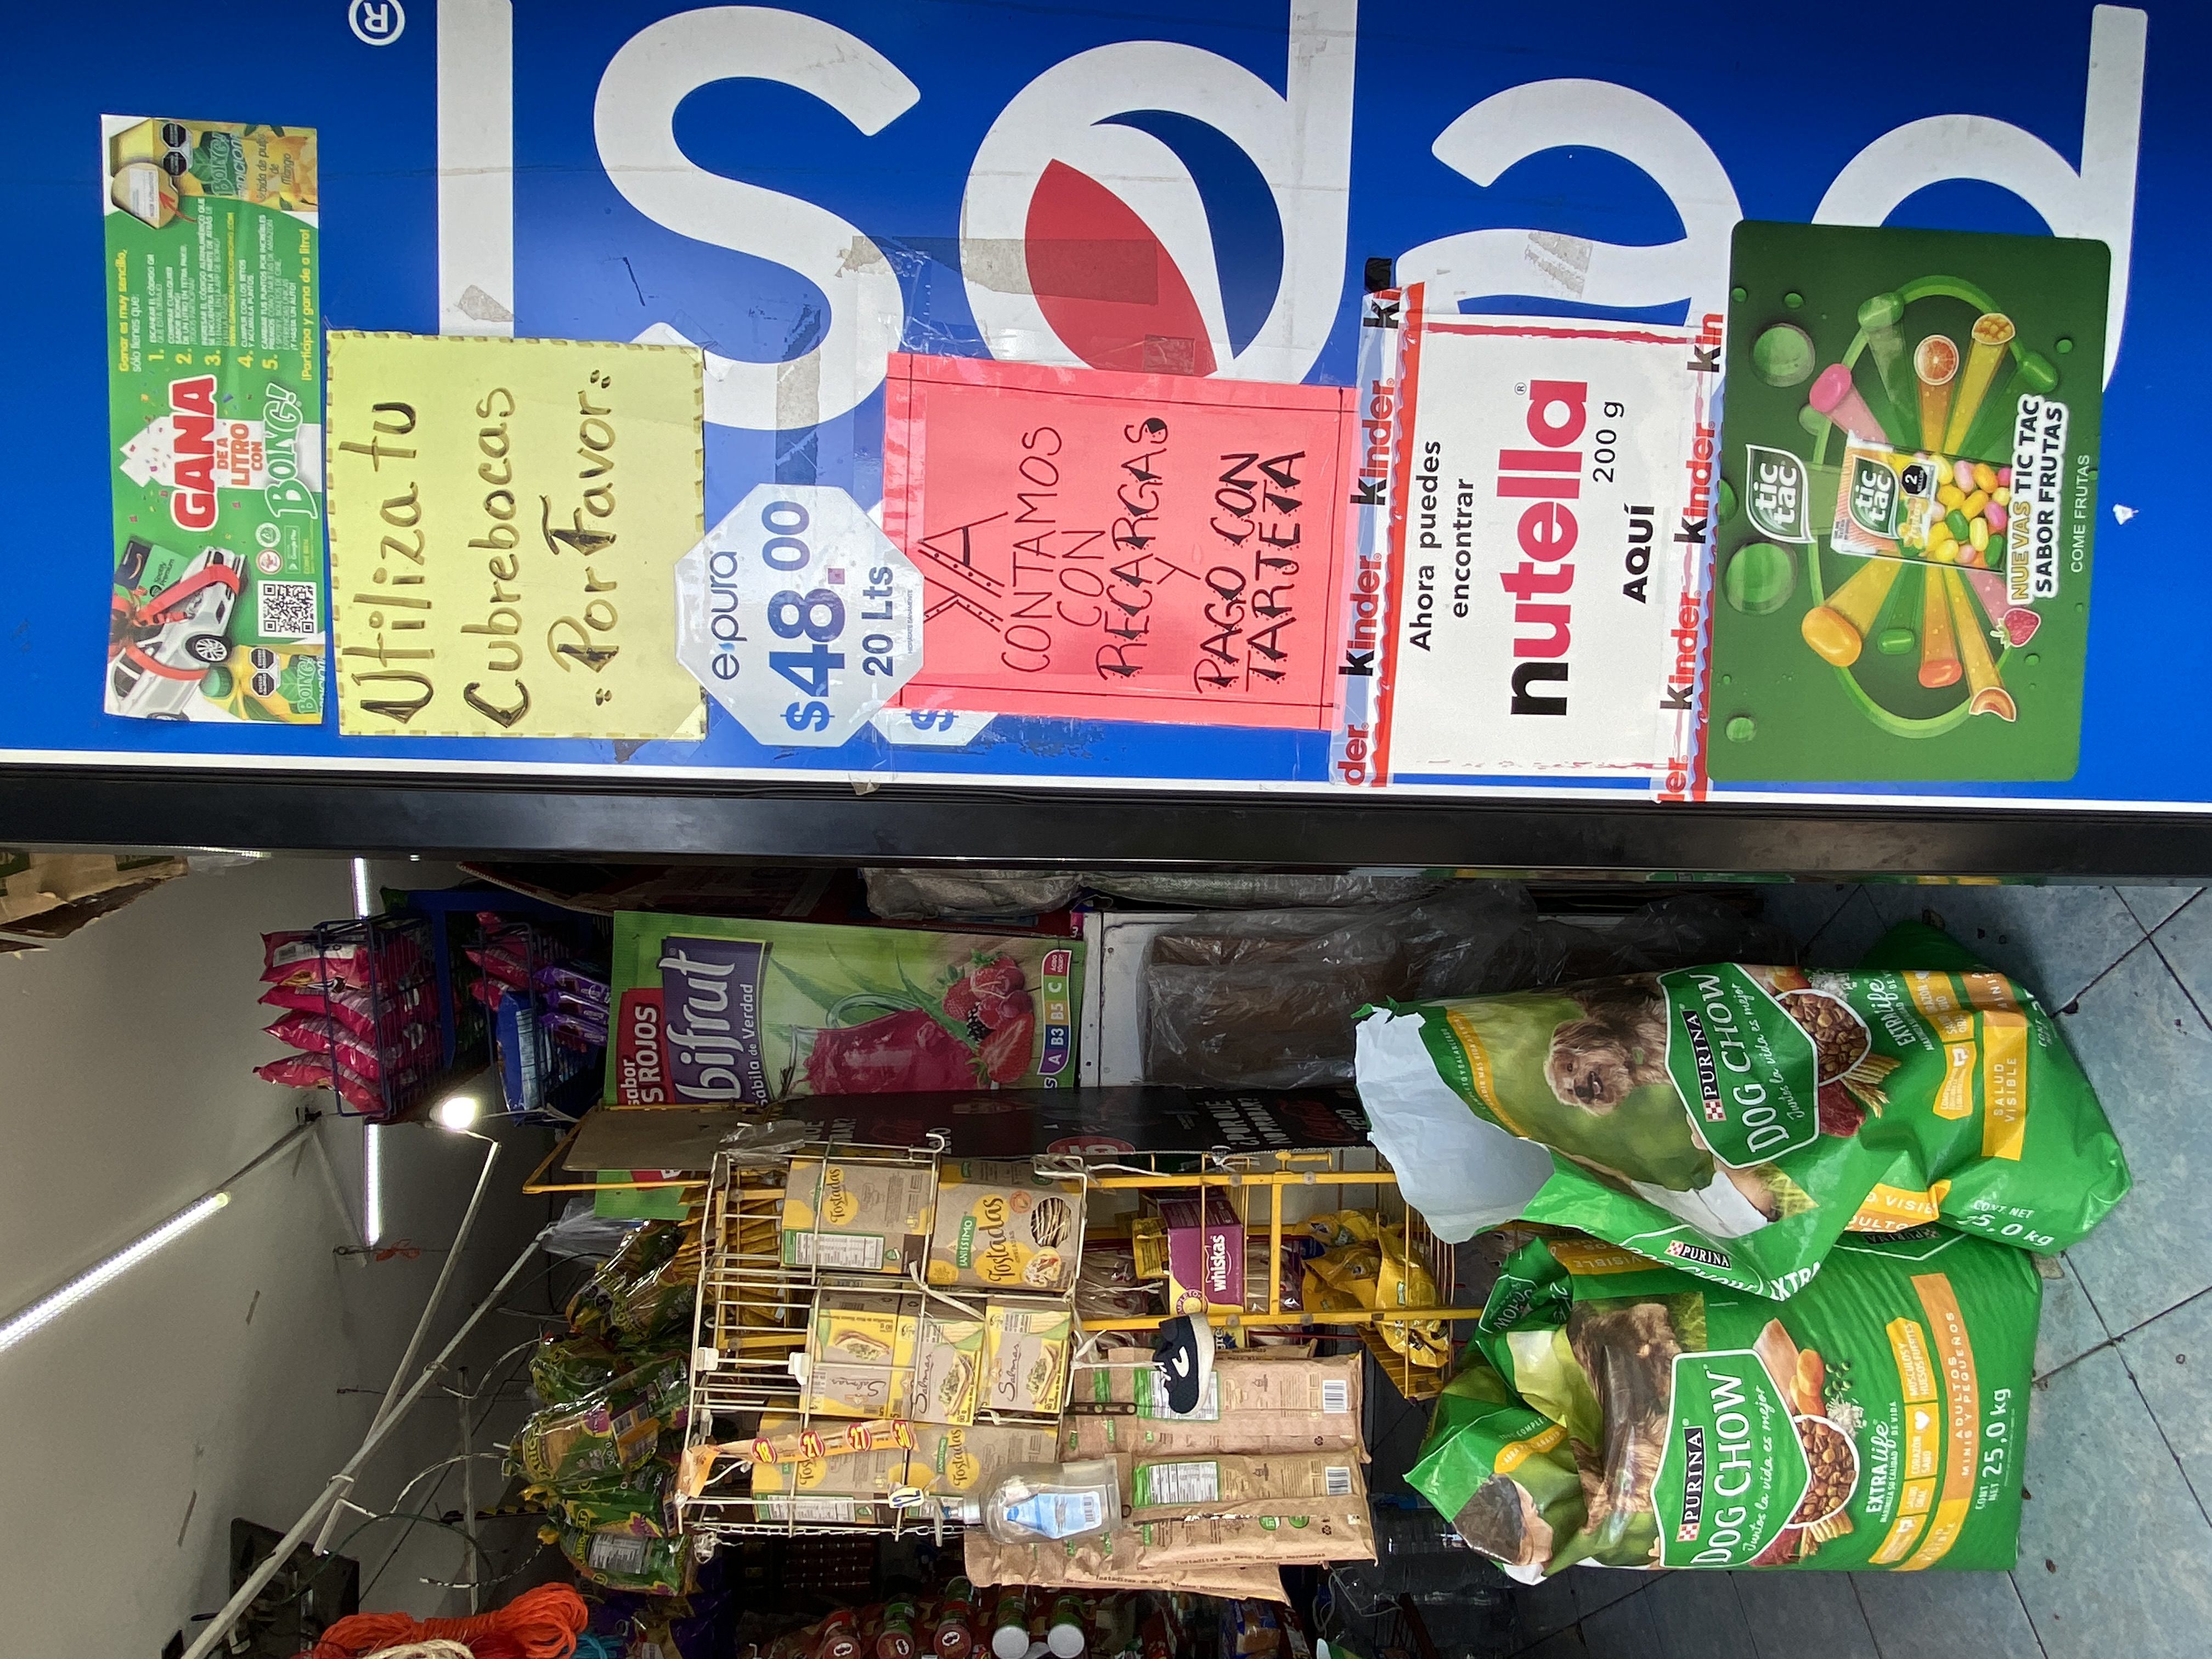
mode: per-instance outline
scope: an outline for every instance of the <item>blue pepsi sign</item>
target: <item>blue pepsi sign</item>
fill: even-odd
[[[133,721],[101,712],[106,449],[97,144],[102,112],[167,112],[314,127],[320,137],[323,322],[332,328],[690,343],[706,351],[706,520],[714,525],[763,483],[837,486],[871,506],[884,494],[886,362],[901,351],[1263,381],[1352,384],[1368,262],[1382,258],[1437,312],[1590,318],[1686,327],[1729,309],[1731,237],[1744,219],[2008,232],[2099,240],[2111,251],[2097,545],[2078,770],[2063,781],[1720,785],[1745,798],[2212,804],[2207,738],[2186,712],[2212,703],[2212,573],[2189,529],[2197,390],[2212,378],[2198,294],[2212,139],[2197,110],[2212,21],[2199,6],[2027,0],[2001,15],[1942,0],[1904,21],[1742,3],[1441,8],[1389,0],[1228,0],[1156,9],[872,0],[685,8],[669,0],[307,0],[277,10],[224,3],[157,33],[112,12],[48,7],[15,19],[14,306],[19,334],[17,576],[0,599],[0,758],[101,763],[735,778],[851,777],[1333,790],[1329,733],[888,710],[836,749],[769,745],[713,708],[702,738],[656,742],[340,737],[336,725]],[[1418,793],[1650,793],[1644,781],[1490,777],[1406,786]]]

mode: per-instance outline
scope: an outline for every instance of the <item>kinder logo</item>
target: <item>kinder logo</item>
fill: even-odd
[[[215,525],[217,514],[214,474],[216,464],[215,434],[214,377],[203,375],[170,382],[172,442],[174,459],[169,507],[175,524],[189,531],[206,531]]]

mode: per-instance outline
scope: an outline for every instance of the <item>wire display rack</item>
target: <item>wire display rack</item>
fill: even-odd
[[[1377,1328],[1395,1323],[1444,1324],[1480,1318],[1481,1308],[1455,1306],[1460,1282],[1455,1247],[1436,1237],[1423,1216],[1399,1199],[1396,1174],[1376,1155],[1373,1168],[1346,1168],[1341,1151],[1231,1153],[1218,1150],[1206,1156],[1199,1170],[1170,1171],[1158,1166],[1166,1161],[1188,1162],[1188,1154],[1118,1154],[1112,1163],[1087,1159],[1085,1179],[1104,1192],[1196,1191],[1202,1205],[1209,1191],[1219,1191],[1236,1212],[1249,1239],[1264,1237],[1267,1278],[1264,1298],[1253,1285],[1241,1305],[1209,1304],[1205,1312],[1216,1330],[1231,1333],[1346,1326],[1358,1332],[1389,1380],[1410,1400],[1431,1397],[1442,1383],[1440,1369],[1419,1365]],[[1295,1189],[1325,1189],[1338,1194],[1371,1188],[1377,1212],[1389,1226],[1402,1228],[1407,1258],[1425,1270],[1435,1294],[1432,1303],[1320,1312],[1297,1305],[1285,1280],[1285,1244],[1300,1237],[1300,1227],[1287,1213],[1287,1195]],[[1085,1333],[1157,1330],[1170,1314],[1085,1321]],[[1057,1169],[1061,1158],[1039,1159]]]
[[[729,1538],[929,1531],[942,1538],[948,1530],[942,1506],[924,1498],[922,1471],[914,1467],[892,1476],[889,1497],[811,1496],[799,1491],[756,1493],[752,1443],[766,1419],[778,1425],[778,1437],[836,1444],[855,1431],[872,1441],[886,1430],[884,1450],[913,1452],[911,1427],[817,1416],[793,1357],[805,1354],[823,1290],[875,1288],[920,1303],[929,1289],[918,1279],[824,1268],[822,1191],[814,1193],[815,1232],[786,1235],[781,1224],[793,1159],[811,1166],[825,1182],[832,1166],[879,1165],[926,1172],[933,1188],[944,1147],[939,1137],[921,1148],[824,1142],[807,1144],[766,1166],[719,1154],[708,1182],[702,1221],[702,1261],[695,1313],[690,1406],[675,1504],[678,1525],[702,1559]]]
[[[305,944],[325,963],[347,958],[357,963],[358,985],[343,987],[333,971],[319,977],[322,1016],[336,1031],[340,1026],[339,999],[351,997],[362,1004],[361,1047],[373,1054],[374,1076],[354,1068],[340,1087],[342,1062],[336,1045],[316,1059],[325,1066],[337,1112],[379,1122],[399,1121],[421,1109],[445,1080],[482,1067],[487,1054],[483,1023],[456,1022],[456,1012],[438,969],[438,955],[425,917],[395,912],[323,923],[309,931]]]
[[[931,1426],[896,1419],[872,1421],[811,1411],[803,1363],[823,1291],[861,1289],[897,1297],[902,1309],[974,1316],[986,1293],[929,1285],[922,1273],[867,1274],[817,1266],[825,1255],[817,1187],[815,1234],[785,1231],[783,1206],[794,1158],[819,1183],[831,1165],[876,1164],[926,1172],[941,1191],[942,1139],[915,1148],[811,1142],[769,1163],[718,1156],[703,1197],[702,1267],[694,1323],[691,1408],[675,1503],[678,1523],[702,1559],[728,1538],[925,1531],[942,1540],[957,1525],[915,1444]],[[1264,1239],[1269,1269],[1263,1298],[1255,1286],[1245,1306],[1208,1309],[1215,1329],[1230,1334],[1344,1326],[1359,1334],[1408,1399],[1432,1391],[1442,1372],[1420,1367],[1376,1335],[1377,1325],[1396,1320],[1447,1322],[1479,1318],[1480,1309],[1457,1307],[1455,1251],[1396,1199],[1395,1175],[1386,1168],[1346,1168],[1340,1152],[1235,1154],[1038,1154],[1031,1165],[1048,1180],[1080,1182],[1093,1196],[1219,1191],[1235,1206],[1251,1238]],[[1285,1246],[1301,1235],[1285,1199],[1296,1188],[1327,1208],[1366,1188],[1390,1224],[1403,1227],[1408,1255],[1426,1269],[1436,1292],[1432,1304],[1316,1313],[1300,1307],[1285,1273]],[[865,1491],[809,1496],[799,1474],[757,1492],[752,1472],[770,1457],[793,1466],[817,1458],[875,1457]],[[1069,1297],[1033,1298],[1069,1309],[1073,1332],[1057,1402],[1061,1407],[1087,1349],[1103,1333],[1153,1331],[1171,1315],[1084,1319]],[[1042,1427],[1057,1420],[981,1409],[977,1425]]]

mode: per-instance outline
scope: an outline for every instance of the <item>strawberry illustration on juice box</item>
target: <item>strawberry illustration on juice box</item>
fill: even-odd
[[[608,1051],[605,1097],[616,1105],[685,1106],[705,1103],[764,1103],[795,1096],[1055,1086],[1073,1069],[1084,952],[1079,941],[624,911],[617,916],[613,949],[617,1010]]]

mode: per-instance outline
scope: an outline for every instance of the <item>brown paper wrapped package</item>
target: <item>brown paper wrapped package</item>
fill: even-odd
[[[1052,1588],[1152,1589],[1280,1602],[1286,1601],[1278,1568],[1255,1564],[1202,1567],[1154,1567],[1142,1570],[1092,1551],[1071,1552],[1060,1544],[1010,1546],[999,1543],[979,1528],[969,1528],[964,1536],[964,1574],[976,1585],[1024,1584]]]
[[[1337,1450],[1367,1458],[1361,1438],[1363,1363],[1360,1354],[1294,1359],[1226,1352],[1217,1358],[1213,1371],[1219,1414],[1213,1421],[1168,1419],[1136,1413],[1101,1414],[1071,1410],[1060,1437],[1064,1456],[1085,1458],[1125,1454],[1148,1457],[1168,1453],[1285,1454]],[[1140,1385],[1140,1369],[1125,1366],[1078,1370],[1072,1395],[1075,1404],[1133,1404]]]

